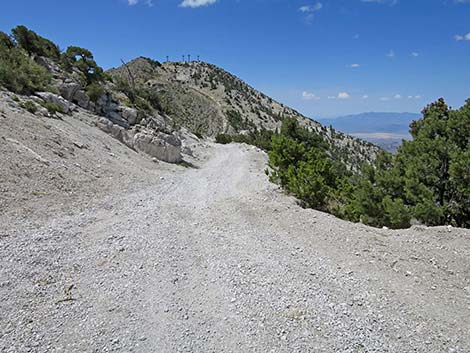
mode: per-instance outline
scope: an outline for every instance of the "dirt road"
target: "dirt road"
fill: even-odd
[[[281,193],[275,185],[269,183],[265,174],[266,156],[252,147],[236,145],[210,147],[207,160],[198,167],[162,172],[154,183],[134,181],[133,191],[117,189],[81,213],[59,212],[42,221],[27,222],[0,232],[0,352],[413,352],[470,352],[470,234],[468,230],[417,227],[403,231],[380,230],[342,221],[323,213],[298,207],[293,199]],[[0,220],[6,225],[13,221],[4,216]]]

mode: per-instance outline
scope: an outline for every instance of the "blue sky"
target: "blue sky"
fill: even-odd
[[[200,55],[202,60],[213,63],[237,75],[256,88],[314,118],[330,117],[367,111],[403,111],[418,112],[428,103],[442,96],[454,107],[461,106],[470,95],[470,0],[323,0],[317,1],[275,0],[83,0],[79,2],[62,0],[16,0],[0,2],[0,30],[8,32],[16,25],[23,24],[57,43],[63,48],[73,44],[91,49],[98,63],[106,68],[119,65],[121,59],[128,60],[141,55],[164,61],[167,54],[171,60],[181,60],[182,54]]]

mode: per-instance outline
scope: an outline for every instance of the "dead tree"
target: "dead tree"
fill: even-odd
[[[127,70],[129,78],[129,82],[130,82],[133,89],[135,90],[135,80],[133,75],[127,63],[122,59],[121,60],[121,61],[124,66]]]

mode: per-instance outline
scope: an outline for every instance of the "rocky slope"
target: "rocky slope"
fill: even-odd
[[[181,162],[183,149],[181,137],[212,137],[219,133],[242,134],[264,129],[273,131],[280,128],[284,118],[294,118],[304,126],[320,135],[327,144],[331,156],[342,161],[353,170],[357,170],[362,162],[372,161],[379,149],[373,145],[323,126],[319,123],[306,118],[294,110],[275,101],[251,87],[236,77],[213,65],[200,62],[180,63],[170,62],[162,64],[147,58],[139,58],[116,69],[110,70],[98,80],[91,83],[86,81],[80,65],[74,65],[74,56],[67,65],[57,59],[35,56],[28,59],[45,68],[52,78],[47,92],[36,92],[33,96],[17,98],[18,106],[32,113],[44,116],[54,115],[50,108],[71,115],[80,108],[99,117],[95,125],[132,149],[146,153],[157,159],[173,163]]]
[[[7,92],[0,92],[0,215],[10,215],[20,223],[41,214],[53,215],[58,211],[67,209],[69,203],[85,196],[91,199],[107,193],[116,188],[131,187],[136,180],[141,180],[158,175],[158,171],[170,167],[168,163],[159,163],[158,160],[127,146],[97,127],[103,117],[77,107],[69,114],[59,113],[51,117],[47,110],[32,114],[20,106],[32,97],[14,95]],[[199,142],[180,135],[183,146]],[[192,158],[183,154],[188,161]]]
[[[330,147],[331,153],[345,162],[350,166],[357,167],[361,162],[373,160],[379,149],[375,146],[369,143],[347,135],[307,118],[296,111],[274,100],[251,87],[235,76],[213,65],[202,62],[168,62],[163,64],[141,57],[108,72],[111,77],[117,77],[136,85],[142,85],[158,94],[163,108],[171,119],[173,126],[178,127],[183,126],[195,133],[212,136],[221,133],[237,133],[251,130],[255,127],[259,129],[264,128],[270,130],[280,129],[282,118],[293,118],[298,120],[302,125],[320,134]]]

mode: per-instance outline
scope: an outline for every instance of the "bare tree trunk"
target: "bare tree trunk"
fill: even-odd
[[[129,80],[131,84],[133,89],[135,90],[135,80],[133,75],[131,71],[126,62],[122,59],[121,60],[121,61],[127,70],[128,71],[129,79]]]

